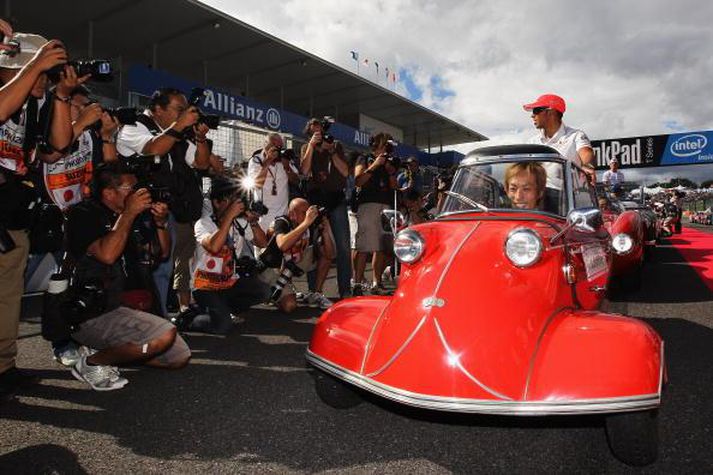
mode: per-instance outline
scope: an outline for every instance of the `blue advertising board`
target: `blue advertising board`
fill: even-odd
[[[303,130],[308,118],[297,114],[238,95],[229,93],[172,75],[163,71],[155,70],[139,65],[132,65],[128,72],[128,86],[130,91],[149,96],[156,90],[162,87],[173,87],[189,94],[194,87],[201,87],[205,89],[205,94],[200,108],[206,113],[219,115],[225,119],[239,120],[265,129],[288,133],[303,138]],[[348,148],[365,149],[369,146],[370,133],[339,123],[334,123],[328,131]],[[424,158],[429,155],[409,145],[399,144],[396,152],[403,157],[413,155]]]
[[[622,168],[634,168],[683,165],[708,164],[713,164],[713,130],[663,135],[647,136],[591,141],[595,153],[597,169],[606,169],[612,159],[616,158]]]

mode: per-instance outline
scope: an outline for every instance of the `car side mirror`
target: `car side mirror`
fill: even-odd
[[[381,221],[382,229],[386,232],[393,233],[395,234],[396,230],[404,226],[405,222],[405,219],[402,213],[399,211],[391,209],[381,211]]]
[[[568,227],[581,232],[590,233],[594,233],[603,226],[602,212],[598,208],[592,207],[573,209],[568,214],[567,219]]]

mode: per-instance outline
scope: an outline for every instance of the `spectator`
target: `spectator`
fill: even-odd
[[[188,309],[191,299],[189,262],[195,252],[195,242],[193,231],[195,221],[200,218],[203,202],[200,180],[194,170],[207,170],[210,165],[210,152],[206,137],[208,126],[198,122],[198,110],[193,106],[189,106],[186,98],[178,89],[162,88],[153,93],[148,109],[139,116],[136,125],[124,125],[120,130],[117,141],[117,152],[131,161],[141,160],[142,156],[161,156],[158,170],[139,178],[150,179],[153,185],[167,188],[171,193],[170,220],[174,242],[171,258],[160,265],[154,273],[154,279],[160,298],[161,309],[165,316],[170,275],[173,268],[173,288],[177,291],[181,311]]]
[[[51,96],[46,96],[46,71],[67,61],[67,53],[58,40],[49,41],[38,35],[12,32],[6,22],[0,22],[0,30],[20,47],[5,45],[0,49],[0,167],[0,228],[7,242],[6,252],[0,254],[0,366],[0,399],[12,395],[18,386],[33,382],[31,377],[16,368],[17,340],[24,272],[29,252],[28,228],[39,198],[34,187],[26,179],[28,168],[35,159],[48,163],[58,160],[70,144],[72,136],[69,102],[69,92],[88,78],[77,78],[74,68],[66,67],[60,74],[60,80]],[[50,122],[48,136],[38,145],[38,132],[47,129],[39,120],[46,116]]]
[[[386,243],[384,233],[381,227],[381,212],[389,207],[393,201],[393,193],[396,187],[395,169],[391,163],[390,146],[391,136],[384,133],[379,133],[371,139],[372,156],[360,158],[355,167],[355,185],[360,188],[358,199],[356,245],[357,253],[355,261],[355,274],[354,290],[355,294],[361,294],[365,291],[364,275],[368,254],[373,252],[372,265],[373,278],[371,289],[372,293],[385,293],[381,280],[382,274],[386,266],[384,252]]]
[[[425,205],[423,197],[415,190],[409,190],[402,195],[401,208],[405,221],[405,226],[409,226],[422,223],[432,219],[432,218],[424,208]]]
[[[194,294],[197,303],[208,311],[208,315],[199,315],[191,322],[184,322],[188,330],[222,334],[227,334],[233,327],[237,312],[266,301],[270,293],[270,286],[258,278],[254,268],[241,270],[238,264],[245,255],[254,264],[254,258],[251,245],[263,248],[267,246],[268,240],[264,230],[258,225],[258,216],[251,212],[246,212],[244,203],[237,193],[239,188],[232,180],[221,177],[214,177],[211,182],[210,200],[205,202],[203,217],[195,224],[196,250],[192,263],[192,270]]]
[[[253,189],[252,191],[254,200],[263,202],[268,209],[268,213],[260,218],[259,223],[263,229],[267,229],[274,219],[287,213],[289,201],[289,183],[297,184],[299,180],[296,167],[291,163],[287,157],[280,157],[280,152],[284,144],[282,137],[276,133],[270,133],[263,149],[255,152],[249,162],[247,176],[252,182]]]
[[[543,200],[545,192],[546,180],[546,172],[544,166],[537,162],[519,162],[511,165],[505,170],[504,184],[505,190],[511,203],[514,208],[530,210],[537,210],[542,209]]]
[[[621,187],[624,182],[624,174],[619,169],[619,164],[618,159],[614,158],[609,162],[610,169],[605,172],[602,177],[602,182],[608,186],[612,189],[616,187]]]
[[[166,204],[152,202],[150,192],[143,187],[135,191],[137,180],[120,162],[101,164],[94,173],[93,198],[70,209],[68,221],[69,250],[76,262],[73,285],[80,287],[88,283],[101,283],[105,295],[104,310],[100,315],[82,321],[72,335],[72,339],[98,352],[86,352],[72,369],[72,374],[98,391],[120,390],[127,382],[113,366],[140,363],[161,368],[180,368],[186,365],[190,357],[190,350],[171,323],[157,316],[122,306],[121,298],[127,282],[126,267],[137,265],[137,254],[140,245],[135,238],[135,229],[140,216],[151,216],[161,253],[166,257],[170,251],[170,237],[168,229],[168,208]]]
[[[315,282],[315,291],[310,294],[307,304],[324,309],[331,307],[332,302],[324,296],[322,289],[335,253],[329,221],[325,216],[321,216],[317,206],[311,206],[305,199],[295,198],[290,202],[287,215],[277,217],[272,226],[273,234],[262,256],[263,260],[267,262],[275,262],[276,258],[294,262],[304,272],[316,271]],[[284,311],[292,311],[296,305],[296,299],[293,289],[286,286],[282,292],[281,300],[286,299],[280,304]],[[277,279],[277,274],[267,272],[262,275],[273,285]]]
[[[337,141],[324,139],[322,124],[318,119],[313,118],[308,121],[304,132],[306,136],[310,136],[309,142],[302,147],[300,168],[301,174],[308,176],[306,195],[310,204],[326,208],[328,218],[335,242],[337,265],[337,277],[338,291],[341,298],[349,296],[351,292],[350,283],[352,274],[349,224],[345,191],[349,169],[342,144]],[[309,273],[308,278],[310,286],[310,291],[314,291],[314,273]]]
[[[398,176],[397,180],[399,191],[403,193],[410,191],[414,191],[421,194],[423,190],[423,175],[419,167],[419,162],[417,158],[412,156],[406,160],[406,167]]]
[[[522,106],[526,111],[530,111],[534,126],[541,131],[530,139],[530,143],[547,145],[554,148],[566,159],[582,167],[588,175],[593,184],[596,180],[596,175],[594,169],[594,154],[589,139],[583,131],[566,126],[561,120],[566,109],[565,101],[559,96],[552,94],[546,94],[539,97],[532,103]],[[547,172],[547,186],[561,191],[563,186],[560,166],[554,163],[542,163]]]

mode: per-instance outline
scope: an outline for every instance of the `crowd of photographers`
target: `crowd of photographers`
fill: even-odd
[[[6,39],[0,49],[0,282],[0,398],[13,394],[17,388],[34,382],[32,376],[16,367],[18,321],[26,274],[30,276],[49,252],[58,266],[50,280],[42,317],[42,334],[52,345],[55,360],[71,368],[72,375],[99,391],[117,390],[129,383],[117,369],[127,363],[179,369],[189,363],[190,351],[180,332],[185,330],[227,334],[241,318],[240,313],[254,304],[270,303],[287,314],[301,303],[326,309],[333,303],[323,294],[326,277],[335,260],[339,298],[385,291],[382,279],[389,277],[390,241],[380,224],[381,210],[399,205],[410,224],[429,219],[424,209],[423,178],[414,157],[401,170],[390,135],[381,133],[372,138],[370,155],[350,154],[329,134],[330,118],[309,120],[304,131],[308,141],[297,154],[286,148],[280,134],[269,134],[264,147],[253,154],[244,170],[224,170],[222,158],[214,155],[207,135],[220,119],[200,112],[201,90],[187,98],[182,91],[165,87],[154,93],[146,110],[109,109],[96,102],[85,83],[111,74],[104,62],[70,62],[63,43],[32,34],[16,33],[0,19],[0,29]],[[308,292],[297,293],[291,278],[307,274]],[[373,272],[371,283],[363,275],[370,255]],[[202,190],[203,177],[210,177],[210,189]],[[176,296],[177,306],[169,311],[170,296]],[[431,206],[436,206],[439,197],[432,195]]]

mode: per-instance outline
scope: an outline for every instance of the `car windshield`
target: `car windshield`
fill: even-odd
[[[446,194],[441,214],[462,211],[516,210],[523,211],[539,211],[564,216],[563,171],[562,163],[553,161],[503,161],[482,163],[475,162],[460,166],[454,176],[450,190]]]

